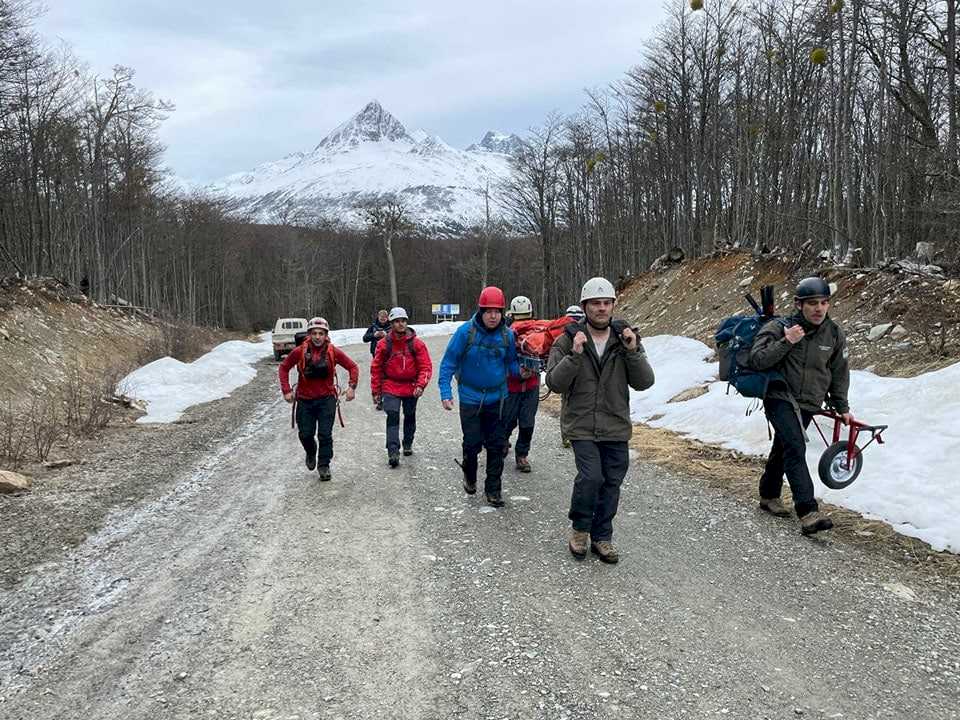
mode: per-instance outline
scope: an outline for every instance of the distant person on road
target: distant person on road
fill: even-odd
[[[432,377],[432,362],[425,344],[407,324],[409,319],[405,310],[400,307],[393,307],[388,315],[392,326],[390,333],[378,342],[371,366],[371,390],[374,403],[386,412],[386,445],[389,467],[398,467],[401,446],[400,433],[400,418],[401,406],[403,411],[403,432],[402,447],[404,457],[414,454],[412,449],[416,427],[416,405]]]
[[[359,378],[359,369],[355,362],[329,340],[329,324],[324,318],[314,317],[308,323],[308,337],[285,357],[279,367],[279,380],[284,399],[289,403],[296,403],[296,420],[300,441],[306,453],[305,465],[310,470],[316,468],[321,481],[331,480],[330,463],[333,456],[332,428],[337,411],[338,393],[336,378],[336,365],[345,368],[349,374],[348,387],[345,392],[346,401],[353,401]],[[288,375],[293,366],[297,368],[299,377],[295,392],[291,388]]]
[[[639,391],[654,385],[654,375],[637,334],[624,322],[612,318],[617,295],[613,286],[606,278],[596,277],[585,282],[581,292],[581,305],[585,315],[585,323],[570,323],[551,348],[545,381],[551,390],[562,394],[561,426],[563,437],[572,443],[577,469],[569,513],[572,526],[568,547],[574,558],[585,559],[588,541],[591,550],[603,563],[617,563],[620,555],[612,542],[613,530],[612,522],[619,505],[620,488],[629,466],[628,441],[632,434],[629,400],[629,388]]]
[[[848,351],[844,331],[828,316],[831,292],[829,284],[820,277],[810,277],[800,281],[795,290],[795,314],[787,320],[770,320],[758,333],[750,353],[750,365],[759,371],[777,369],[784,379],[771,381],[763,402],[766,417],[774,430],[773,444],[759,484],[760,508],[776,516],[785,518],[790,514],[780,500],[784,474],[789,482],[797,515],[800,519],[802,534],[808,535],[833,528],[832,520],[820,512],[806,460],[806,429],[815,413],[827,402],[849,423],[852,418],[847,397],[849,385]]]
[[[497,508],[504,505],[501,488],[507,425],[504,405],[508,398],[507,375],[521,373],[517,360],[514,335],[504,322],[505,296],[499,288],[491,286],[483,289],[480,295],[476,315],[457,329],[448,344],[440,367],[439,382],[442,405],[448,411],[454,408],[451,381],[456,376],[460,403],[459,414],[463,437],[462,453],[463,488],[467,494],[474,494],[477,488],[478,456],[481,449],[486,449],[486,473],[484,490],[487,503]]]
[[[514,430],[519,428],[517,442],[515,448],[515,466],[520,472],[527,473],[533,471],[528,458],[535,427],[536,416],[539,404],[539,394],[540,376],[539,367],[529,367],[526,375],[512,374],[508,377],[508,390],[509,394],[505,409],[508,420],[504,453],[506,457],[511,447],[510,439]],[[517,296],[510,301],[510,322],[533,319],[533,308],[530,299],[525,296]]]
[[[370,351],[371,355],[375,354],[377,345],[381,339],[385,337],[390,330],[391,326],[387,309],[380,309],[375,320],[367,330],[362,338],[363,342],[370,343]]]

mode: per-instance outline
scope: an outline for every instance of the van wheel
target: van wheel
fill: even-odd
[[[282,356],[282,354],[280,351],[274,350],[274,356],[276,361],[280,361]]]

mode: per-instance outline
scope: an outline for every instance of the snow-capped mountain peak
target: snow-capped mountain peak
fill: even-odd
[[[439,137],[418,129],[409,133],[402,123],[374,100],[326,136],[310,153],[294,153],[280,160],[263,163],[251,171],[235,173],[209,186],[210,192],[234,198],[237,211],[261,223],[288,222],[309,222],[321,218],[360,228],[364,222],[363,207],[388,199],[400,201],[406,208],[409,219],[427,229],[452,236],[485,220],[486,204],[485,192],[510,175],[510,151],[523,143],[517,136],[488,132],[479,144],[463,150],[450,146]]]
[[[488,131],[481,140],[479,144],[470,145],[467,150],[471,152],[493,152],[512,156],[517,155],[523,144],[523,140],[514,134],[507,134],[494,131]]]
[[[382,107],[378,101],[373,100],[346,122],[337,127],[318,144],[317,149],[327,149],[352,147],[364,142],[412,140],[401,122]]]

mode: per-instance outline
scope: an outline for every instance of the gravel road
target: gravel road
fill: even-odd
[[[118,505],[80,545],[53,548],[0,591],[0,719],[245,718],[253,719],[358,718],[960,718],[960,599],[944,586],[858,548],[800,536],[796,522],[772,518],[717,491],[639,463],[629,473],[615,527],[622,558],[618,566],[572,559],[566,549],[566,510],[573,470],[572,454],[560,446],[557,419],[541,414],[531,456],[533,474],[505,470],[506,509],[492,510],[460,490],[458,417],[441,409],[435,382],[421,401],[415,454],[393,471],[386,466],[383,417],[368,400],[369,353],[362,345],[350,349],[363,370],[358,401],[344,405],[346,429],[335,429],[334,481],[321,484],[306,467],[275,381],[276,363],[263,362],[256,379],[233,398],[192,410],[189,425],[150,431],[151,457],[170,457],[169,465],[125,463],[114,482],[143,488],[140,474],[164,475],[133,500]],[[218,422],[229,428],[184,455],[184,435]],[[84,472],[109,472],[109,447]],[[437,365],[447,338],[427,340]]]

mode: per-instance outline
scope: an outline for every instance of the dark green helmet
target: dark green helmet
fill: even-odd
[[[831,295],[831,290],[829,285],[823,278],[813,276],[803,279],[798,284],[795,291],[795,300],[800,302],[807,300],[822,298],[829,299]]]

